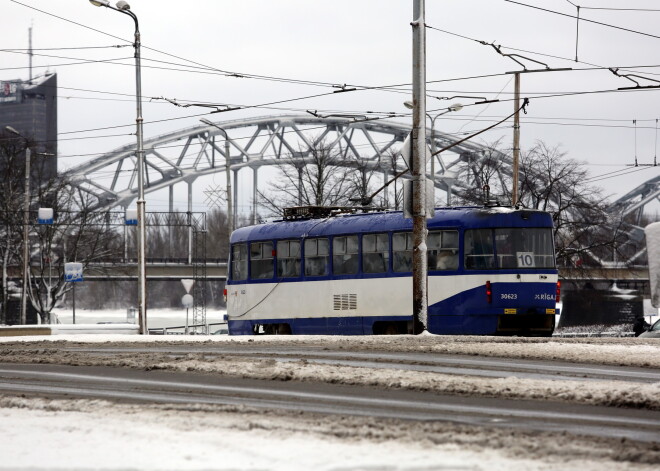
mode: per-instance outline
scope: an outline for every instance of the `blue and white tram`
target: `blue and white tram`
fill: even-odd
[[[241,228],[232,233],[228,279],[226,288],[229,335],[269,334],[332,334],[347,335],[412,333],[412,220],[404,218],[401,212],[379,212],[335,216],[321,219],[281,221]],[[498,207],[436,209],[434,218],[428,219],[428,331],[435,334],[516,335],[552,335],[559,292],[558,274],[555,263],[551,215],[545,212]]]

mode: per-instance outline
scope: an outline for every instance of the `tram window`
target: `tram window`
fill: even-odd
[[[354,274],[358,272],[359,257],[358,252],[358,235],[351,235],[349,236],[339,236],[333,238],[333,273],[337,275]]]
[[[492,229],[477,229],[475,230],[469,230],[465,231],[464,243],[465,257],[465,267],[468,269],[490,269],[495,268],[495,259],[493,251]]]
[[[248,267],[247,244],[236,244],[232,246],[231,259],[231,279],[235,281],[246,280],[248,273]]]
[[[388,234],[385,233],[381,234],[365,234],[362,238],[362,261],[364,273],[383,273],[388,271],[389,259],[389,241]]]
[[[412,233],[394,233],[392,237],[393,259],[393,272],[408,272],[412,271],[412,250],[413,246]]]
[[[301,256],[300,249],[300,241],[296,240],[277,241],[277,275],[282,278],[299,277],[300,275]]]
[[[555,266],[554,255],[554,249],[552,237],[552,230],[549,228],[501,228],[495,230],[495,245],[499,268],[552,268]]]
[[[443,231],[430,231],[427,238],[427,249],[428,271],[449,270],[456,270],[458,267],[458,231],[454,230],[447,230]]]
[[[273,257],[273,242],[252,242],[250,246],[250,257],[251,279],[263,279],[272,278],[274,270]]]
[[[305,276],[323,276],[328,274],[329,243],[327,238],[318,238],[314,239],[306,239],[304,248],[305,252],[304,262]]]

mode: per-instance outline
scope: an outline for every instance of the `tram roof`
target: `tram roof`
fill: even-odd
[[[281,220],[240,228],[232,233],[231,243],[236,243],[249,241],[324,236],[359,233],[369,233],[412,230],[412,219],[405,219],[401,211],[389,211],[339,215],[326,218],[285,221]],[[508,207],[456,207],[454,208],[437,208],[433,217],[427,220],[428,229],[441,228],[531,227],[552,227],[552,219],[550,214],[544,211],[523,209],[519,210]]]

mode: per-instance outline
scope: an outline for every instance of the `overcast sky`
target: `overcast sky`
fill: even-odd
[[[427,110],[438,110],[456,101],[468,106],[480,99],[439,100],[435,98],[465,95],[503,100],[498,104],[471,106],[439,118],[436,126],[447,133],[477,131],[512,112],[513,78],[505,72],[520,70],[520,65],[472,39],[503,45],[502,52],[522,54],[555,68],[600,69],[523,74],[522,95],[532,99],[520,130],[523,150],[538,140],[560,147],[574,158],[588,163],[592,177],[626,169],[637,158],[639,163],[652,164],[656,153],[656,119],[660,118],[660,89],[616,92],[617,88],[635,85],[632,81],[613,75],[606,67],[630,68],[627,72],[660,81],[660,2],[652,0],[570,0],[581,7],[580,17],[644,33],[640,34],[581,21],[576,57],[576,19],[501,0],[427,0],[427,31]],[[191,72],[192,62],[223,71],[326,83],[377,86],[412,83],[411,38],[412,1],[398,0],[260,0],[130,0],[131,9],[139,18],[142,37],[145,139],[197,124],[203,109],[179,108],[162,101],[150,101],[151,97],[247,106],[331,92],[328,87],[224,76],[211,70]],[[87,0],[0,0],[2,6],[0,18],[0,80],[27,79],[28,28],[33,25],[34,75],[57,71],[59,87],[59,165],[62,170],[134,140],[135,88],[132,49],[133,24],[129,18],[111,10],[92,6]],[[216,121],[317,109],[407,113],[402,104],[409,94],[373,89],[292,101],[272,107],[241,110],[209,116]],[[633,173],[594,181],[603,186],[607,194],[620,195],[660,173],[660,167],[644,167]],[[521,0],[522,3],[575,16],[578,9],[566,0]],[[511,147],[511,122],[481,136],[481,144],[501,139],[503,147]],[[655,9],[659,11],[597,10],[585,8],[596,7]],[[615,92],[534,98],[539,96],[608,90]],[[128,127],[86,132],[82,131],[123,125]],[[640,85],[660,84],[636,78]],[[116,59],[113,63],[81,62]],[[531,70],[541,66],[525,62]]]

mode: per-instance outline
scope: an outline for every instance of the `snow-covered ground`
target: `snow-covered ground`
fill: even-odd
[[[237,407],[128,405],[86,400],[53,400],[0,396],[0,470],[52,470],[85,469],[114,470],[263,470],[457,470],[578,470],[582,471],[655,470],[660,459],[660,444],[636,443],[624,440],[587,438],[553,433],[528,433],[512,430],[480,428],[444,423],[422,423],[384,419],[257,411]],[[110,357],[86,352],[58,351],[63,344],[101,342],[119,346],[150,342],[201,343],[211,345],[278,344],[294,347],[323,344],[337,350],[431,352],[533,359],[556,359],[597,364],[660,368],[660,340],[628,338],[553,339],[445,336],[339,337],[315,336],[283,337],[175,336],[63,335],[56,336],[0,338],[0,350],[14,362],[49,361],[83,365],[106,364],[128,367],[192,370],[256,378],[380,385],[384,387],[434,390],[442,393],[480,395],[660,409],[660,383],[631,385],[614,381],[536,380],[484,378],[384,369],[380,370],[297,361],[256,360],[225,357],[213,359],[203,354],[186,354],[178,358],[165,354],[130,354]]]
[[[299,470],[338,471],[397,470],[494,471],[576,470],[584,471],[658,470],[653,461],[659,454],[647,451],[654,445],[639,445],[613,440],[580,440],[553,433],[526,434],[508,430],[481,429],[444,423],[421,423],[372,418],[360,418],[303,414],[269,413],[233,407],[116,405],[101,401],[64,401],[0,397],[0,470],[207,470]]]

